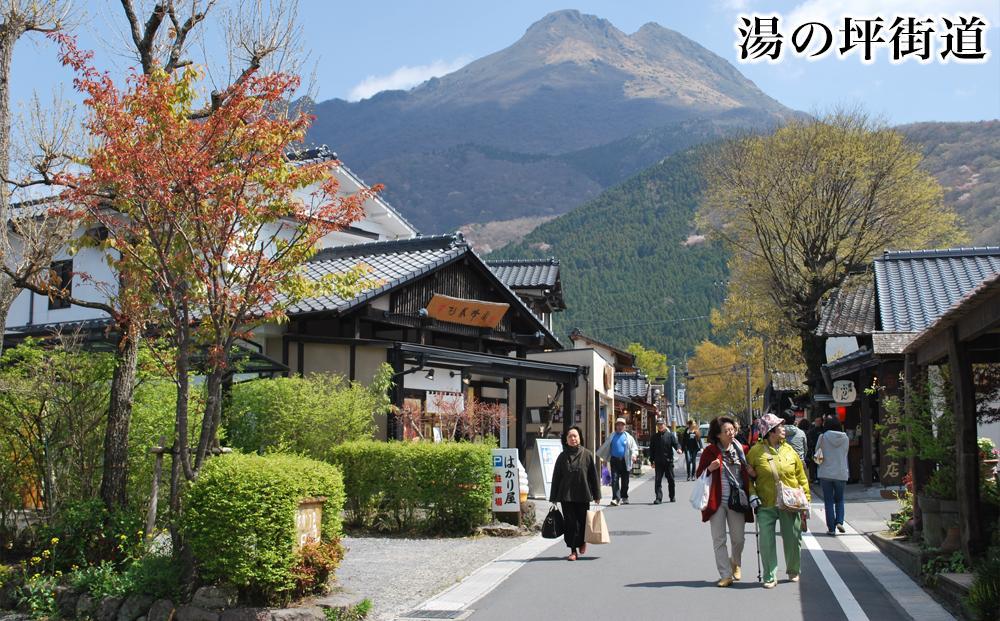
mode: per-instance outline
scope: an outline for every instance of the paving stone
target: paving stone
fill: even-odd
[[[177,609],[175,617],[176,621],[219,621],[219,613],[190,605],[185,605]]]
[[[146,621],[173,621],[175,614],[175,607],[173,602],[168,599],[160,599],[153,603],[149,609],[147,614]]]
[[[126,599],[119,610],[117,616],[117,621],[136,621],[139,617],[146,616],[151,606],[155,600],[152,596],[140,594],[132,594]]]
[[[234,608],[222,612],[220,616],[220,621],[271,621],[271,613],[270,609],[262,608]]]
[[[71,619],[75,617],[77,604],[82,593],[70,587],[60,586],[55,588],[55,598],[58,612],[61,617],[67,619]]]
[[[191,601],[191,606],[213,610],[211,609],[219,610],[234,607],[238,598],[238,594],[235,589],[228,587],[208,586],[204,586],[197,589]]]
[[[119,597],[106,597],[101,600],[94,616],[97,621],[116,621],[118,611],[123,603],[124,599]]]
[[[295,608],[275,609],[271,611],[271,617],[272,621],[326,621],[326,616],[322,608],[318,606],[304,606]]]
[[[97,609],[98,603],[93,597],[86,593],[83,593],[78,599],[75,612],[75,618],[80,619],[88,619],[93,617]]]
[[[311,602],[314,605],[326,609],[339,609],[343,610],[353,608],[363,601],[365,597],[349,589],[341,589],[324,596],[314,598]]]

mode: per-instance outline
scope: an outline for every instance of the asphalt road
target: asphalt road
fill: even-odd
[[[841,540],[819,533],[809,543],[823,549],[823,554],[803,550],[802,575],[799,584],[786,581],[779,540],[779,581],[776,589],[764,590],[757,581],[757,561],[753,525],[748,526],[743,562],[743,580],[726,589],[718,588],[709,528],[687,501],[692,484],[678,480],[677,502],[652,506],[653,487],[648,475],[631,491],[631,505],[604,508],[612,540],[608,545],[589,547],[588,555],[574,563],[563,559],[568,552],[561,539],[522,566],[486,596],[469,606],[474,621],[556,619],[686,619],[755,618],[818,621],[867,619],[885,621],[914,618],[903,609]],[[814,518],[816,530],[825,531]],[[839,603],[834,589],[846,603]],[[677,470],[683,480],[683,464]]]

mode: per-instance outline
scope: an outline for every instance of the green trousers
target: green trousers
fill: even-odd
[[[757,515],[757,522],[759,530],[759,547],[762,564],[762,578],[764,582],[771,582],[776,580],[776,573],[778,568],[776,534],[776,527],[779,522],[787,573],[791,575],[799,575],[801,567],[801,514],[780,510],[775,507],[759,508]]]

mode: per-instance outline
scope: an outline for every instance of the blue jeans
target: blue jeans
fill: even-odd
[[[836,525],[844,523],[845,510],[844,495],[846,481],[840,480],[820,479],[821,487],[823,494],[825,507],[827,531],[832,533],[835,529]]]
[[[630,472],[626,466],[625,458],[611,457],[610,462],[612,496],[614,500],[628,499]]]

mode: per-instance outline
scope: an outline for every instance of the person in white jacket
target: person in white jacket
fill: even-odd
[[[597,451],[597,456],[610,463],[612,498],[610,505],[628,504],[629,478],[633,462],[639,455],[638,445],[634,437],[625,430],[626,422],[624,418],[618,417],[615,423],[615,430]]]
[[[818,438],[813,458],[818,464],[818,476],[821,485],[825,506],[827,535],[835,536],[837,531],[844,533],[845,506],[844,493],[846,482],[849,477],[848,457],[849,439],[837,418],[829,417],[823,423],[824,432]],[[817,459],[821,456],[822,462]]]

